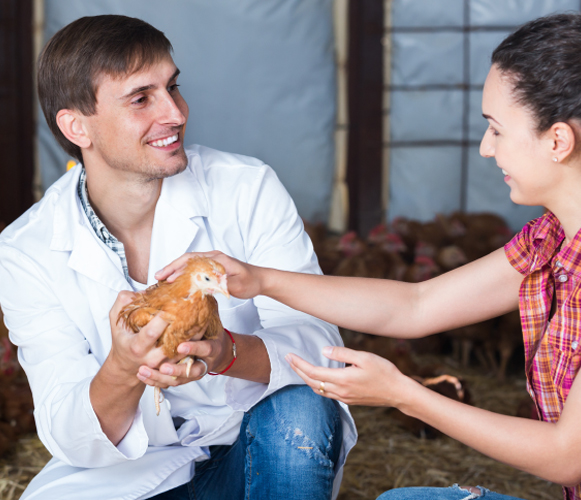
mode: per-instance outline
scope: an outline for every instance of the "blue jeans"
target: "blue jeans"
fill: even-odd
[[[481,498],[491,500],[522,500],[515,497],[499,494],[478,486],[482,495],[474,494],[461,488],[456,484],[447,488],[423,487],[416,487],[392,489],[379,496],[376,500],[469,500]]]
[[[259,403],[245,414],[240,429],[240,436],[234,444],[229,446],[211,446],[211,459],[196,463],[194,478],[186,484],[152,498],[156,500],[267,500],[272,499],[299,500],[326,500],[331,498],[336,465],[342,444],[342,427],[338,404],[334,401],[317,395],[308,386],[298,385],[285,387]]]

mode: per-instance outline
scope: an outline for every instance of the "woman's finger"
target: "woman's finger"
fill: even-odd
[[[361,365],[368,353],[364,351],[359,351],[339,346],[328,346],[323,349],[323,355],[329,359],[348,364],[359,366]]]
[[[184,254],[167,265],[155,273],[154,277],[159,281],[165,280],[174,281],[186,265],[187,261],[193,257],[197,256],[213,258],[221,252],[216,251],[212,251],[208,252],[192,252]]]
[[[330,368],[318,366],[315,366],[296,355],[290,353],[285,357],[295,371],[298,369],[310,379],[314,381],[327,381],[340,384],[343,378],[344,368]]]
[[[336,392],[337,386],[329,381],[319,380],[315,380],[313,379],[303,372],[297,367],[293,367],[293,369],[305,382],[314,392],[322,396],[332,399],[336,400],[340,400],[340,398]]]

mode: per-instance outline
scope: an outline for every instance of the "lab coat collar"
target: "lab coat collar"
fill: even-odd
[[[208,201],[200,180],[203,175],[201,160],[197,153],[188,152],[188,165],[184,172],[164,180],[156,208],[151,242],[148,284],[156,282],[153,276],[156,271],[187,251],[199,230],[199,225],[191,219],[208,216]],[[79,163],[51,188],[58,192],[53,227],[53,235],[50,248],[54,251],[71,251],[68,263],[71,268],[97,282],[118,290],[128,288],[118,256],[98,239],[86,218],[77,195],[77,186],[82,167]]]
[[[200,235],[200,229],[204,229],[204,220],[209,213],[207,196],[202,186],[203,173],[201,161],[198,154],[189,154],[188,168],[181,174],[164,180],[159,198],[156,207],[152,235],[148,275],[148,285],[155,283],[154,273],[185,253],[191,248],[194,241]]]

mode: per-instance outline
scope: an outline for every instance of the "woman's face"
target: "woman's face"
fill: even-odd
[[[512,94],[512,85],[509,78],[505,76],[493,65],[489,73],[484,86],[482,106],[483,116],[489,121],[489,127],[485,133],[480,146],[480,154],[484,157],[494,157],[498,166],[503,172],[505,181],[511,189],[510,196],[515,203],[526,205],[538,205],[547,206],[555,184],[557,172],[552,163],[551,148],[553,143],[548,134],[537,134],[535,121],[529,110],[516,102]]]

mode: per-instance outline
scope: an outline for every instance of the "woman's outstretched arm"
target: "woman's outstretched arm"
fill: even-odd
[[[231,294],[240,298],[249,298],[259,295],[266,295],[293,308],[346,328],[378,335],[403,338],[421,337],[501,315],[518,307],[518,290],[523,278],[508,262],[502,248],[491,254],[467,265],[422,283],[409,283],[387,280],[325,276],[287,272],[254,266],[233,259],[219,252],[197,254],[211,257],[224,265],[228,276],[228,287]],[[185,254],[155,275],[157,279],[171,279],[193,254]]]

